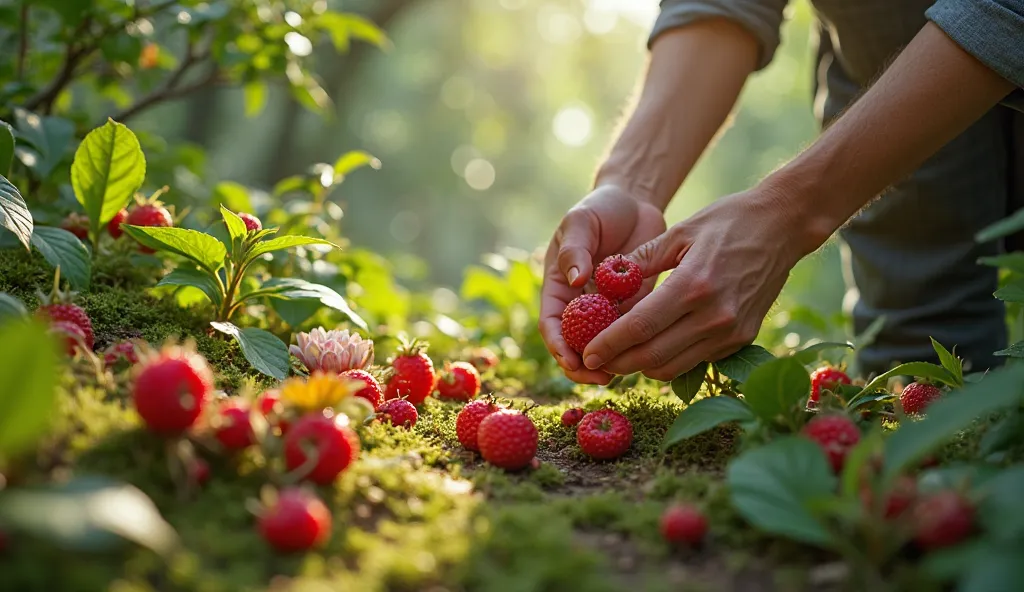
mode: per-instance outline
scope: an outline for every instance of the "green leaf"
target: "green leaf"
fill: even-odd
[[[1008,236],[1024,229],[1024,208],[1018,210],[1013,214],[1006,218],[994,223],[978,232],[975,236],[975,240],[980,243],[987,242]]]
[[[213,196],[215,204],[220,205],[225,205],[234,212],[252,212],[253,209],[248,190],[245,186],[234,182],[226,181],[217,184],[214,189]]]
[[[344,297],[334,290],[326,286],[295,278],[272,278],[264,283],[259,290],[251,292],[243,296],[241,300],[247,300],[264,297],[285,300],[317,300],[323,305],[343,313],[354,324],[364,330],[368,330],[368,326],[362,318],[350,308]]]
[[[719,372],[730,378],[739,382],[745,381],[753,370],[760,365],[776,358],[761,346],[753,345],[748,345],[726,358],[714,363]]]
[[[273,187],[273,196],[281,196],[287,193],[301,191],[308,191],[308,184],[309,180],[305,177],[300,175],[292,175],[281,180]]]
[[[143,227],[124,224],[122,228],[126,234],[145,246],[158,250],[171,252],[185,257],[195,262],[201,267],[212,273],[223,266],[227,251],[224,244],[211,235],[189,229],[170,227]]]
[[[949,371],[950,374],[956,378],[956,384],[952,386],[963,386],[963,366],[960,360],[954,354],[949,351],[941,344],[933,338],[931,338],[932,345],[938,356],[942,367]]]
[[[1024,280],[1016,280],[996,290],[993,295],[998,299],[1006,302],[1017,303],[1024,303]]]
[[[983,458],[989,455],[1006,449],[1024,439],[1024,414],[1019,410],[1013,410],[986,430],[978,445],[979,458]]]
[[[91,257],[88,249],[75,235],[61,228],[37,226],[31,238],[31,243],[43,256],[46,261],[54,267],[60,267],[62,276],[66,277],[74,288],[80,290],[88,288],[91,281]]]
[[[45,327],[35,322],[8,321],[0,327],[0,382],[3,386],[0,390],[0,456],[9,459],[29,448],[44,432],[55,413],[55,389],[58,377],[58,360],[57,345]]]
[[[665,436],[662,445],[663,451],[679,442],[710,430],[724,423],[735,421],[745,422],[754,420],[755,416],[744,402],[731,396],[715,396],[702,399],[686,407],[677,417]]]
[[[885,475],[892,477],[968,426],[978,417],[1019,404],[1024,396],[1024,366],[1017,365],[991,372],[982,382],[971,384],[958,391],[947,394],[929,406],[926,418],[921,421],[904,424],[886,440]]]
[[[254,259],[264,254],[275,251],[287,249],[299,246],[312,245],[325,245],[334,248],[338,248],[336,245],[326,240],[316,238],[293,235],[287,235],[256,243],[252,248],[248,254],[248,259]]]
[[[252,118],[258,115],[264,109],[267,99],[267,84],[261,80],[254,80],[247,83],[243,86],[244,104],[244,113],[247,118]]]
[[[1000,268],[1008,269],[1019,274],[1024,274],[1024,252],[1013,252],[987,257],[982,257],[978,259],[978,263],[983,265]]]
[[[851,404],[856,400],[873,392],[884,388],[890,378],[900,376],[910,376],[927,379],[932,379],[951,386],[957,386],[957,379],[949,371],[942,367],[934,364],[923,362],[910,362],[898,366],[880,375],[867,384],[850,402]]]
[[[49,8],[58,13],[61,17],[66,27],[78,26],[85,12],[92,7],[94,0],[35,0],[36,3]]]
[[[277,379],[282,380],[286,378],[290,369],[290,361],[288,349],[285,343],[268,331],[256,328],[249,328],[241,329],[229,322],[210,322],[214,329],[231,336],[238,342],[245,358],[259,372]]]
[[[994,355],[1016,358],[1024,358],[1024,341],[1020,341],[1009,346],[1008,348],[994,352]]]
[[[1020,497],[1024,489],[1024,465],[1019,464],[1003,470],[984,484],[981,488],[981,501],[978,506],[979,520],[988,534],[1005,540],[1024,539],[1024,512],[1020,512]]]
[[[702,362],[692,369],[674,379],[670,384],[675,395],[685,403],[689,404],[698,392],[705,381],[708,366],[708,362]]]
[[[767,421],[773,421],[781,415],[786,416],[792,413],[793,408],[804,403],[809,394],[811,385],[808,371],[799,361],[791,357],[774,359],[755,368],[740,386],[746,402],[757,416]]]
[[[956,591],[961,592],[1006,592],[1019,590],[1024,577],[1024,562],[1020,562],[1024,554],[1024,543],[1016,541],[995,544],[982,542],[978,552],[972,556],[965,573],[961,574]],[[962,545],[950,549],[951,552],[962,550]]]
[[[0,227],[10,230],[26,248],[30,249],[30,242],[33,232],[33,219],[26,203],[17,188],[5,177],[0,174]]]
[[[11,318],[26,317],[28,314],[26,307],[19,299],[9,294],[0,291],[0,322]]]
[[[224,221],[232,241],[245,237],[248,231],[246,224],[238,215],[221,205],[220,209],[222,217]]]
[[[107,123],[87,134],[75,154],[71,169],[71,179],[75,194],[89,218],[92,237],[98,236],[100,231],[128,202],[143,183],[146,171],[146,162],[138,140],[133,132],[123,125],[108,118]]]
[[[334,182],[338,183],[347,175],[354,170],[364,166],[369,166],[374,169],[381,169],[381,164],[380,160],[364,151],[350,151],[340,156],[334,164]]]
[[[853,342],[854,348],[858,350],[862,349],[873,343],[879,334],[885,326],[887,319],[884,315],[875,319],[861,334],[854,337]]]
[[[17,488],[4,493],[0,505],[0,520],[39,537],[48,539],[69,550],[98,552],[110,550],[126,539],[163,555],[167,555],[177,548],[178,538],[173,528],[163,519],[154,503],[142,491],[131,485],[112,481],[104,477],[84,476],[60,484]]]
[[[727,481],[733,504],[742,516],[753,525],[769,533],[788,537],[801,542],[828,548],[833,545],[830,534],[809,509],[817,501],[833,497],[837,481],[822,450],[810,440],[797,436],[786,436],[761,447],[750,450],[732,461],[727,470]]]
[[[158,282],[157,286],[191,286],[199,289],[209,298],[211,302],[218,306],[223,303],[223,297],[222,290],[219,284],[208,272],[198,269],[186,267],[179,267],[165,276]]]
[[[0,120],[0,175],[4,176],[8,176],[14,158],[15,140],[12,128],[8,123]]]
[[[15,127],[19,143],[15,148],[15,153],[21,162],[41,179],[46,179],[57,165],[61,163],[74,136],[74,125],[70,120],[59,117],[43,117],[21,108],[15,108]]]
[[[808,346],[801,350],[793,354],[793,357],[802,364],[810,364],[818,360],[822,352],[834,349],[839,349],[843,348],[852,350],[854,347],[852,343],[832,342],[820,342]]]
[[[349,48],[349,39],[353,38],[362,40],[383,48],[388,46],[389,42],[385,33],[371,21],[363,17],[349,13],[326,12],[316,17],[315,25],[327,31],[336,49],[340,52],[347,52]]]

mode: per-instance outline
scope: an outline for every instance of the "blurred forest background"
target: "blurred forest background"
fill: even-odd
[[[338,7],[367,16],[387,32],[391,43],[385,52],[357,43],[342,57],[325,47],[315,69],[334,104],[324,106],[325,118],[298,105],[284,88],[265,88],[266,107],[254,118],[246,117],[246,91],[212,89],[150,111],[130,122],[135,130],[158,137],[187,154],[189,143],[206,148],[205,161],[175,172],[175,189],[200,196],[225,179],[267,192],[280,180],[353,149],[364,149],[382,160],[382,170],[363,169],[351,175],[332,197],[344,206],[343,232],[357,245],[388,255],[406,281],[458,286],[465,266],[479,262],[483,254],[509,248],[532,251],[545,245],[562,214],[588,191],[593,171],[611,139],[644,66],[647,36],[658,10],[658,0],[348,0]],[[812,139],[818,129],[812,115],[813,13],[805,0],[791,2],[781,48],[770,67],[756,75],[745,89],[734,125],[701,160],[667,213],[671,225],[720,196],[745,189]],[[837,247],[832,243],[795,270],[774,325],[781,327],[809,308],[835,320],[843,295]],[[811,329],[826,330],[819,315],[809,314]]]

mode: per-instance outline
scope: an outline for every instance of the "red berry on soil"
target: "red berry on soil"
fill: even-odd
[[[575,426],[582,420],[585,415],[584,409],[579,408],[569,408],[562,414],[561,419],[562,425],[568,427]]]
[[[608,460],[620,457],[628,450],[632,442],[633,432],[631,424],[626,416],[617,411],[610,409],[603,409],[586,414],[577,426],[577,442],[583,452],[595,459]]]
[[[806,424],[802,430],[802,434],[818,444],[825,453],[832,468],[837,474],[842,468],[846,457],[850,450],[859,442],[861,435],[860,431],[851,419],[843,415],[819,415]]]
[[[85,215],[72,212],[65,217],[61,224],[61,228],[73,234],[82,241],[88,241],[89,223],[89,218]]]
[[[833,390],[840,385],[847,385],[852,383],[848,375],[842,371],[828,366],[824,366],[813,371],[810,376],[811,382],[811,392],[809,400],[812,403],[817,403],[820,399],[821,390]]]
[[[85,334],[79,326],[69,321],[52,322],[49,328],[50,333],[60,338],[64,344],[65,353],[69,356],[73,356],[85,341],[86,337]]]
[[[134,403],[137,411],[151,431],[162,434],[180,433],[193,425],[200,416],[204,406],[213,391],[213,374],[202,355],[173,348],[145,362],[136,376],[133,387]]]
[[[568,345],[578,353],[582,353],[593,338],[619,318],[620,314],[615,304],[605,296],[598,294],[583,294],[570,302],[562,314],[561,321],[562,335]]]
[[[437,381],[437,389],[440,397],[465,401],[471,400],[479,394],[481,383],[480,375],[474,366],[466,362],[455,362],[445,367]]]
[[[383,403],[377,411],[378,418],[382,421],[410,429],[416,424],[418,417],[418,413],[414,405],[403,399],[392,399]]]
[[[290,427],[284,438],[284,455],[287,468],[291,472],[307,463],[307,450],[313,450],[317,456],[314,465],[304,477],[317,484],[329,484],[357,458],[360,450],[360,445],[357,435],[347,424],[348,418],[343,415],[328,417],[321,413],[315,412],[303,416]]]
[[[107,348],[104,352],[104,358],[105,364],[109,366],[117,363],[123,359],[132,365],[137,363],[139,359],[136,344],[129,340],[125,340],[116,343]]]
[[[917,414],[924,413],[928,406],[942,395],[942,391],[936,386],[929,384],[915,382],[905,387],[898,398],[905,414]]]
[[[252,232],[262,230],[262,223],[257,217],[251,214],[243,212],[241,212],[237,214],[246,225],[247,231]]]
[[[507,470],[518,470],[528,466],[536,454],[538,442],[538,431],[531,419],[519,411],[504,409],[490,414],[480,422],[477,438],[480,453],[485,460],[491,464]]]
[[[254,432],[250,418],[250,409],[248,403],[232,400],[222,405],[219,411],[219,423],[215,433],[217,439],[226,450],[240,450],[256,443]]]
[[[456,421],[456,431],[459,442],[468,450],[479,451],[478,434],[479,426],[483,419],[500,409],[492,400],[482,399],[471,402],[464,406],[457,416]]]
[[[666,509],[660,518],[660,530],[664,539],[671,544],[679,544],[696,545],[702,541],[706,535],[708,528],[708,521],[701,511],[690,505],[673,505]]]
[[[117,239],[123,235],[123,231],[120,226],[122,223],[126,223],[128,216],[128,209],[123,208],[107,223],[107,228],[108,232],[112,238]]]
[[[906,475],[898,477],[891,489],[885,496],[885,505],[883,511],[884,518],[891,520],[900,517],[909,508],[913,505],[917,494],[917,484],[915,479]],[[870,487],[864,487],[861,491],[862,502],[867,509],[874,510],[873,503],[874,495]]]
[[[643,278],[640,268],[637,264],[622,255],[612,255],[603,260],[595,270],[594,280],[599,294],[603,295],[613,301],[620,301],[627,300],[637,294],[641,286]]]
[[[343,372],[339,375],[348,379],[360,381],[365,385],[353,395],[367,400],[373,406],[374,410],[379,409],[384,400],[384,395],[383,388],[374,376],[365,370],[356,369],[352,369]]]
[[[173,226],[173,220],[169,211],[161,205],[154,203],[137,205],[129,211],[126,221],[128,225],[151,227],[169,227]],[[155,251],[148,247],[140,246],[140,250],[145,253],[154,253]]]
[[[414,405],[420,405],[435,389],[435,376],[433,363],[426,353],[426,345],[414,343],[403,346],[392,362],[393,373],[388,381],[386,391],[386,399],[393,399],[404,398]]]
[[[190,468],[191,476],[195,483],[199,485],[204,485],[209,480],[210,474],[210,468],[208,463],[204,460],[200,458],[195,458]]]
[[[914,532],[914,540],[921,548],[931,550],[955,545],[969,536],[974,529],[975,510],[972,504],[957,492],[948,490],[933,494],[920,500],[913,508]]]
[[[80,307],[74,304],[68,303],[55,303],[53,304],[44,304],[37,309],[36,314],[38,317],[48,319],[51,324],[62,322],[69,322],[78,326],[81,330],[84,336],[84,344],[91,350],[94,345],[94,336],[91,321],[85,311]]]
[[[332,524],[331,513],[325,504],[312,492],[298,488],[288,488],[279,492],[276,502],[259,517],[259,530],[264,539],[278,551],[286,553],[307,550],[324,544],[330,536]]]

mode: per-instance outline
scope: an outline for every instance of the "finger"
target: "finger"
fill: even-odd
[[[580,293],[580,289],[571,288],[558,268],[556,260],[557,246],[554,240],[549,248],[542,289],[538,329],[548,350],[564,370],[574,371],[581,367],[581,357],[567,345],[561,334],[561,314],[569,302]]]
[[[601,385],[602,386],[606,385],[612,380],[613,375],[600,370],[589,370],[584,367],[576,371],[563,371],[566,377],[579,384]]]
[[[643,374],[650,379],[665,382],[669,382],[692,369],[707,359],[710,354],[719,348],[719,344],[713,339],[702,339],[691,346],[666,363],[661,366],[644,370]]]
[[[690,313],[648,341],[629,348],[616,357],[608,361],[603,367],[605,371],[624,375],[664,366],[679,354],[706,337],[699,329],[698,320],[694,313]]]
[[[628,312],[645,297],[653,291],[657,282],[658,276],[657,275],[644,279],[639,290],[635,296],[619,304],[620,311],[624,313]]]
[[[676,225],[660,235],[634,249],[627,257],[639,266],[644,278],[656,277],[660,273],[677,267],[688,249],[691,242],[686,238],[686,228],[682,225]]]
[[[577,207],[567,213],[556,235],[558,246],[557,256],[558,268],[564,276],[568,285],[579,288],[586,284],[592,275],[594,255],[598,247],[600,227],[596,216],[590,209]]]

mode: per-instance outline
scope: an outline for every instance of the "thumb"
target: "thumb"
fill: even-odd
[[[593,258],[598,246],[598,228],[592,213],[585,209],[575,209],[569,211],[565,217],[559,230],[560,237],[557,258],[560,271],[565,277],[569,285],[573,287],[582,287],[590,278],[593,271]]]
[[[690,242],[685,240],[681,235],[680,227],[676,226],[636,248],[626,256],[638,265],[644,278],[652,277],[677,267],[690,246]]]

